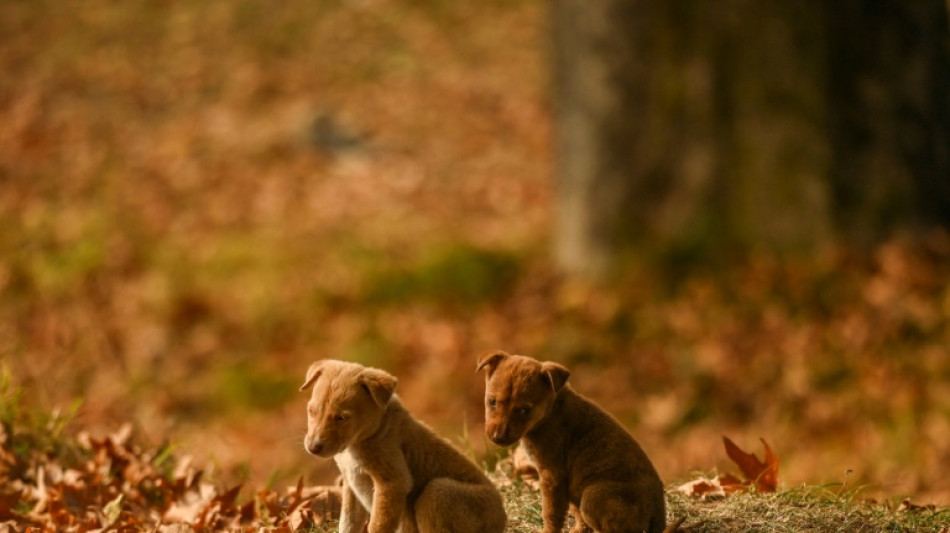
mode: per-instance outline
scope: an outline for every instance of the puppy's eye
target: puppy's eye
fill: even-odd
[[[348,419],[347,415],[339,414],[334,416],[334,420],[337,422],[342,422],[347,420]]]
[[[493,408],[496,407],[497,402],[495,398],[489,398],[487,401],[488,406]]]
[[[516,409],[516,413],[519,417],[520,416],[524,417],[529,415],[531,411],[531,407],[525,406]]]

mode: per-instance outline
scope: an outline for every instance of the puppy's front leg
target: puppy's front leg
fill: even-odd
[[[574,517],[574,525],[571,529],[569,533],[589,533],[591,530],[586,524],[583,519],[582,514],[579,508],[573,504],[569,506],[571,515]]]
[[[339,533],[364,533],[369,517],[366,509],[345,481],[342,488],[342,505],[339,526]]]
[[[397,531],[405,511],[406,500],[408,493],[408,487],[404,490],[393,487],[381,487],[377,485],[368,529],[369,533],[393,533]]]
[[[369,525],[369,533],[396,533],[406,509],[406,500],[412,485],[411,477],[407,470],[398,472],[390,471],[381,477],[373,476],[374,490],[374,496]]]
[[[543,529],[543,533],[560,533],[563,529],[569,504],[569,500],[566,479],[550,471],[541,471],[540,476]]]

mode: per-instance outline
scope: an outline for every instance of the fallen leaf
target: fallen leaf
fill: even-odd
[[[339,519],[341,513],[342,503],[342,495],[340,487],[326,486],[324,487],[314,487],[322,490],[318,493],[313,495],[313,499],[309,502],[309,508],[312,512],[313,519],[316,524],[321,525],[327,521],[333,519]]]
[[[764,447],[765,453],[765,460],[761,461],[753,454],[744,451],[727,437],[722,436],[727,454],[739,468],[747,481],[754,485],[759,492],[776,492],[778,485],[778,459],[764,439],[760,439]]]
[[[303,529],[312,523],[317,523],[314,519],[313,513],[310,508],[305,504],[308,502],[301,502],[288,512],[287,522],[291,528],[295,531]]]
[[[727,454],[739,468],[745,480],[728,473],[722,474],[711,479],[704,477],[682,484],[675,489],[689,496],[705,499],[717,498],[753,487],[760,492],[773,492],[777,490],[778,480],[778,459],[764,439],[760,439],[765,447],[765,460],[761,461],[753,454],[744,451],[727,437],[722,436]]]
[[[182,501],[176,501],[167,509],[163,516],[163,520],[167,522],[177,522],[193,524],[197,521],[199,516],[209,503],[208,501],[192,494],[186,494]]]
[[[110,527],[116,523],[122,510],[122,506],[125,495],[120,493],[116,498],[105,505],[102,511],[104,518],[103,526]]]
[[[22,496],[19,491],[9,491],[5,489],[0,492],[0,520],[16,519],[18,517],[12,512],[15,506],[20,503]]]
[[[688,496],[703,499],[713,499],[725,497],[726,493],[719,477],[711,479],[702,477],[695,480],[687,482],[674,489]]]
[[[742,480],[731,474],[727,473],[721,475],[716,478],[719,482],[725,492],[730,494],[737,491],[745,489],[751,486],[751,482]]]

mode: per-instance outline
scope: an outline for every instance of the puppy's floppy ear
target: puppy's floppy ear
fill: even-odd
[[[323,370],[323,365],[324,361],[318,361],[313,363],[312,363],[308,369],[304,383],[299,389],[300,391],[304,391],[311,387],[314,384],[321,374]]]
[[[560,391],[566,383],[571,372],[565,367],[559,364],[551,362],[544,362],[541,366],[541,371],[551,384],[554,392]]]
[[[372,368],[367,368],[360,373],[359,378],[359,382],[367,391],[371,396],[376,404],[380,406],[386,405],[394,393],[398,379],[384,371]]]
[[[487,367],[489,376],[492,374],[500,362],[510,356],[510,354],[502,350],[497,350],[488,353],[480,358],[477,364],[476,373]]]

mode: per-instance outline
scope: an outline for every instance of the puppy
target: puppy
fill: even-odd
[[[394,393],[397,379],[384,371],[342,361],[322,360],[310,365],[301,391],[313,388],[307,407],[308,428],[303,447],[311,454],[326,458],[333,457],[343,476],[342,505],[339,532],[344,533],[446,533],[502,533],[506,526],[507,518],[500,495],[481,469],[426,426],[411,416]]]
[[[537,465],[540,477],[543,526],[543,533],[561,532],[569,509],[576,520],[571,533],[580,533],[592,529],[599,533],[659,533],[665,530],[665,503],[663,485],[651,462],[629,433],[611,416],[587,399],[575,392],[567,383],[570,371],[558,364],[501,352],[494,352],[479,359],[476,371],[487,370],[485,395],[486,431],[488,437],[498,445],[508,446],[520,441]]]

